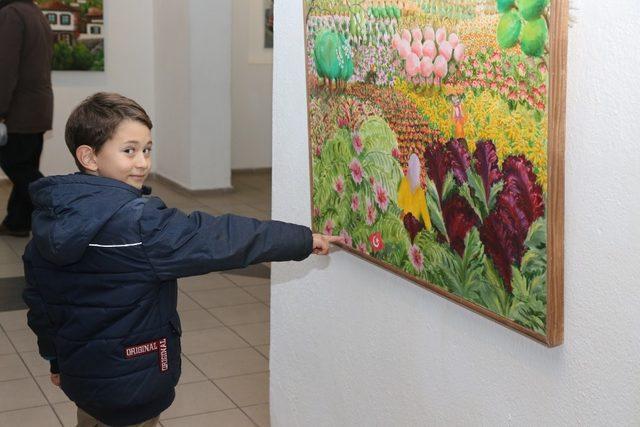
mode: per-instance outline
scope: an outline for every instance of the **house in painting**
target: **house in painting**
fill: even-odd
[[[85,16],[81,19],[79,40],[103,40],[103,31],[104,23],[102,10],[96,7],[90,7]]]
[[[53,0],[45,3],[40,4],[40,8],[50,24],[54,34],[56,42],[65,42],[71,45],[75,44],[79,31],[79,9],[64,3],[58,0]]]

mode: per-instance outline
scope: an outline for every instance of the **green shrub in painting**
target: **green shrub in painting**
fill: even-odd
[[[73,68],[73,64],[74,60],[73,55],[73,50],[71,46],[67,43],[59,42],[54,45],[53,53],[53,69],[58,70],[69,70]]]
[[[400,210],[395,204],[397,197],[397,191],[402,175],[401,165],[391,153],[397,146],[397,141],[393,132],[385,121],[381,117],[369,116],[355,130],[343,125],[324,145],[320,156],[314,158],[313,172],[314,176],[314,229],[330,234],[342,234],[349,237],[347,244],[371,255],[400,266],[406,251],[406,232],[400,218]],[[369,243],[372,235],[378,233],[382,245],[377,248]]]
[[[73,58],[74,69],[79,70],[90,70],[94,62],[94,56],[84,43],[77,43],[73,48],[72,56]]]

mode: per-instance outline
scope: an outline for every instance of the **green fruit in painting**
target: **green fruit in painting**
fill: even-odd
[[[500,13],[503,13],[508,11],[512,8],[513,8],[515,4],[515,0],[497,0],[497,8]]]
[[[534,20],[540,17],[544,10],[547,6],[549,4],[549,0],[519,0],[518,6],[522,16],[525,20],[530,21]]]
[[[399,7],[395,6],[393,6],[394,15],[396,19],[400,19],[401,15],[401,11],[400,11]]]
[[[502,15],[497,28],[497,37],[499,45],[503,48],[509,48],[514,46],[518,41],[522,25],[520,17],[518,13],[513,10]]]
[[[548,28],[546,22],[543,18],[539,18],[532,21],[526,22],[522,30],[521,46],[522,52],[529,56],[540,57],[544,52],[544,48],[548,38]]]

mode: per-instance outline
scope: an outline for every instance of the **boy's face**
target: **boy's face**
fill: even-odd
[[[151,169],[151,148],[152,144],[150,129],[140,122],[125,119],[118,127],[112,138],[105,142],[98,153],[94,155],[96,170],[97,175],[119,180],[139,189],[141,189]]]

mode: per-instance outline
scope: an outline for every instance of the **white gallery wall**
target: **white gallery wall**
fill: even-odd
[[[259,7],[263,5],[263,0],[233,0],[232,81],[232,169],[257,169],[271,167],[272,107],[272,60],[268,52],[256,57],[252,56],[250,44],[256,41],[251,37],[253,24],[255,30],[260,31],[261,27],[256,27],[262,21],[254,18],[256,13],[261,19],[263,11]]]
[[[159,0],[154,2],[155,32],[155,54],[154,70],[156,74],[155,90],[157,118],[156,172],[190,190],[231,188],[231,57],[231,0],[218,0],[214,2],[207,0]]]
[[[638,147],[640,104],[640,86],[636,83],[640,57],[631,51],[611,48],[634,38],[640,18],[640,7],[636,0],[618,0],[615,5],[595,0],[571,1],[575,22],[570,30],[567,107],[565,278],[565,344],[552,350],[360,259],[338,250],[328,258],[314,257],[305,262],[272,265],[271,334],[271,413],[273,426],[501,426],[640,425],[640,261],[640,190],[640,151]],[[274,65],[274,145],[273,166],[274,218],[308,224],[310,220],[302,9],[302,2],[292,2],[285,7],[276,7],[276,46]]]

